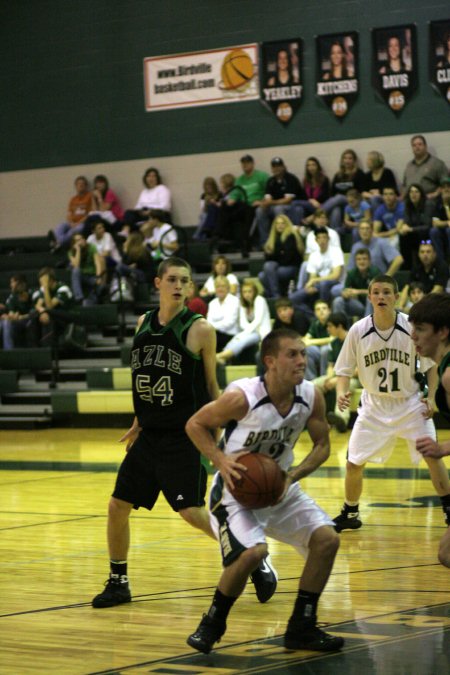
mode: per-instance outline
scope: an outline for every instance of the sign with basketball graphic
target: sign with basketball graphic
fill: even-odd
[[[336,117],[341,120],[345,117],[356,100],[359,92],[358,68],[359,54],[358,33],[354,32],[322,35],[316,37],[316,94],[331,110]]]
[[[277,41],[261,43],[260,76],[260,100],[266,107],[270,109],[281,123],[288,124],[296,113],[301,103],[303,87],[301,81],[302,44],[300,39]]]
[[[145,107],[147,111],[165,110],[173,108],[229,103],[259,98],[258,73],[258,49],[256,44],[251,44],[213,50],[144,58],[144,79]]]
[[[450,105],[450,19],[448,20],[436,21],[430,22],[429,43],[429,72],[430,82],[435,90],[439,92],[447,101]]]
[[[416,26],[413,24],[384,28],[372,29],[372,48],[373,52],[372,65],[372,74],[373,86],[378,94],[395,114],[400,114],[412,97],[417,88],[418,82],[417,45]]]

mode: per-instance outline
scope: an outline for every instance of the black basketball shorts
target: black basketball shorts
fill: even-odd
[[[142,431],[134,444],[126,455],[119,469],[113,496],[132,504],[136,509],[141,506],[151,510],[161,491],[172,509],[177,512],[185,508],[205,505],[207,474],[201,460],[201,454],[191,442],[184,431],[146,430]]]

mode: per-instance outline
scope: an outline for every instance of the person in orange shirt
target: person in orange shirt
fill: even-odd
[[[76,194],[70,199],[67,214],[66,221],[58,225],[54,230],[50,230],[48,234],[50,242],[50,247],[54,250],[58,248],[69,248],[73,235],[79,233],[83,234],[85,225],[85,221],[89,213],[94,207],[92,194],[89,190],[89,184],[87,178],[83,176],[78,176],[75,180],[75,186]]]

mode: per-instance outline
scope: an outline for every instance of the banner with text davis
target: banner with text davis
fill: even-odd
[[[372,46],[373,50],[372,69],[373,86],[379,95],[396,114],[400,114],[415,93],[418,83],[417,43],[416,28],[414,24],[372,29]]]
[[[150,111],[236,102],[259,98],[258,71],[258,44],[249,44],[220,49],[144,58],[144,75],[145,109]]]
[[[337,118],[343,119],[356,100],[359,92],[358,66],[359,60],[358,32],[346,32],[335,34],[316,36],[316,71],[316,94],[332,111]]]
[[[450,105],[450,19],[448,20],[434,21],[430,22],[429,43],[429,75],[431,84],[447,101]]]
[[[292,39],[267,42],[261,43],[260,78],[261,102],[270,109],[281,123],[286,124],[290,122],[300,106],[303,88],[301,82],[302,43],[300,39]]]

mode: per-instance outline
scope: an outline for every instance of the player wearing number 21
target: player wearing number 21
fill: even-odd
[[[436,431],[431,418],[433,413],[433,399],[437,384],[436,366],[430,358],[417,358],[407,316],[394,309],[399,296],[396,280],[387,275],[379,275],[370,282],[368,296],[373,308],[373,314],[356,322],[350,329],[335,365],[335,371],[338,378],[336,390],[338,407],[343,410],[350,405],[349,380],[356,368],[363,388],[358,415],[349,440],[345,482],[345,501],[341,514],[334,519],[336,530],[357,529],[362,525],[359,515],[359,501],[362,491],[364,466],[367,461],[379,463],[385,462],[391,454],[397,438],[406,439],[412,463],[417,465],[422,456],[416,449],[416,439],[426,436],[436,440]],[[442,460],[425,456],[434,488],[441,499],[444,511],[450,497],[450,483],[447,470]],[[426,373],[429,391],[428,398],[422,398],[419,383],[421,377],[420,373]]]
[[[337,651],[343,646],[343,639],[326,633],[317,627],[316,607],[333,566],[339,543],[331,520],[300,487],[298,481],[318,468],[329,456],[329,439],[323,396],[312,383],[304,380],[306,361],[305,346],[297,332],[288,329],[279,329],[269,333],[262,341],[261,357],[265,370],[264,376],[233,381],[217,400],[207,404],[188,420],[186,431],[201,453],[212,462],[218,471],[214,478],[210,496],[211,525],[219,538],[224,568],[210,607],[194,633],[188,637],[188,645],[207,654],[225,632],[227,618],[232,606],[243,591],[249,576],[267,554],[266,535],[289,544],[306,557],[297,598],[284,638],[285,648],[321,651]],[[229,492],[240,477],[238,469],[246,469],[239,462],[240,455],[248,452],[260,453],[272,457],[286,473],[284,492],[276,506],[251,510],[240,505]],[[311,451],[299,465],[293,467],[293,448],[301,432],[306,426],[313,444]],[[220,450],[211,433],[215,427],[225,427]]]

